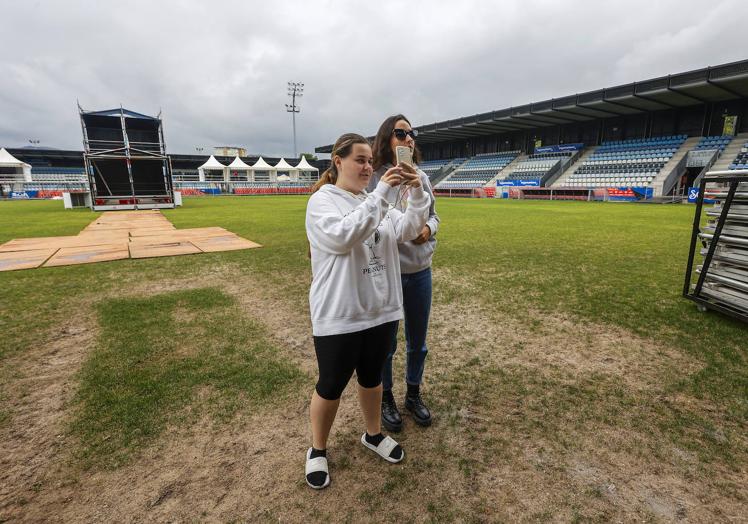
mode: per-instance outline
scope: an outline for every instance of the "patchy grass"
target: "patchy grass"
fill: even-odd
[[[680,296],[693,212],[689,206],[441,199],[437,205],[442,221],[435,263],[435,295],[424,396],[435,413],[434,427],[422,430],[406,419],[406,430],[398,436],[408,456],[402,465],[382,467],[358,442],[360,416],[353,400],[345,400],[331,440],[332,489],[311,495],[302,479],[300,457],[309,442],[305,403],[312,386],[294,368],[283,364],[275,338],[269,343],[266,312],[241,309],[220,285],[250,275],[276,303],[305,316],[310,272],[303,221],[306,197],[186,198],[184,208],[163,213],[179,228],[219,225],[264,245],[264,249],[0,273],[0,313],[0,383],[16,381],[11,364],[51,338],[77,311],[95,309],[100,326],[97,342],[79,374],[79,390],[72,411],[76,453],[86,464],[109,467],[106,501],[122,501],[122,480],[151,485],[157,494],[173,477],[138,478],[132,467],[121,468],[143,446],[160,439],[171,425],[183,427],[208,414],[217,424],[208,437],[226,441],[221,424],[257,407],[277,406],[291,417],[282,419],[283,430],[250,428],[247,440],[276,435],[289,449],[272,459],[268,450],[236,452],[255,468],[251,477],[234,473],[237,490],[221,493],[225,455],[205,460],[206,483],[182,469],[193,492],[174,489],[159,513],[141,513],[147,495],[132,495],[130,509],[134,520],[364,520],[384,512],[394,520],[447,522],[528,521],[734,520],[747,503],[743,487],[748,453],[744,429],[748,420],[747,327],[715,313],[702,314]],[[65,212],[58,202],[0,202],[1,241],[16,237],[76,233],[95,216],[85,211]],[[11,425],[19,401],[0,392],[0,427]],[[180,278],[194,285],[202,279],[217,287],[164,293],[158,286],[165,281],[178,288]],[[312,351],[296,337],[293,356],[313,360]],[[632,343],[602,345],[607,331]],[[212,495],[231,506],[198,506]],[[93,516],[84,500],[71,515]],[[32,488],[23,494],[27,509],[35,505]],[[403,368],[402,341],[396,359],[397,371]],[[569,342],[556,348],[549,340]]]
[[[296,368],[278,359],[277,350],[268,342],[261,326],[242,317],[231,298],[219,290],[210,288],[175,292],[148,297],[111,300],[98,305],[100,335],[96,348],[84,364],[80,374],[80,388],[76,401],[76,415],[71,427],[80,440],[79,456],[85,463],[116,467],[127,461],[131,454],[160,435],[167,424],[193,421],[205,411],[223,421],[230,420],[239,408],[255,408],[278,401],[298,383],[302,375]]]
[[[705,361],[706,365],[697,373],[679,380],[676,387],[702,398],[718,399],[737,417],[748,420],[748,367],[745,341],[748,329],[744,324],[716,313],[700,314],[693,303],[681,297],[694,208],[690,206],[527,201],[442,200],[438,203],[444,224],[440,232],[435,267],[447,269],[447,277],[435,291],[438,300],[447,303],[479,299],[485,307],[509,316],[560,313],[572,315],[580,320],[619,326],[637,335],[669,344]]]

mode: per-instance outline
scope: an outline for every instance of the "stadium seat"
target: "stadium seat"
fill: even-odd
[[[510,163],[519,155],[519,151],[512,151],[510,152],[493,153],[477,155],[466,160],[452,173],[445,179],[436,184],[435,190],[470,189],[482,187],[492,179],[497,176],[500,171]]]
[[[686,135],[655,137],[648,139],[638,139],[621,141],[603,142],[592,155],[579,166],[569,178],[565,184],[574,187],[645,187],[651,184],[661,170],[685,141]]]
[[[744,169],[748,169],[748,141],[742,146],[740,151],[735,158],[731,163],[728,168],[730,170]]]

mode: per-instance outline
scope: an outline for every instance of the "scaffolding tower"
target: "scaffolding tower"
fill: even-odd
[[[174,199],[171,162],[166,153],[161,116],[152,117],[122,108],[100,111],[85,111],[79,106],[84,148],[84,163],[90,186],[92,209],[96,211],[110,210],[175,208]]]

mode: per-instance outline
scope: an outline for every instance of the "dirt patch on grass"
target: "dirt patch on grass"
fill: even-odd
[[[688,374],[699,370],[704,364],[670,347],[631,334],[617,327],[582,322],[560,315],[550,316],[535,312],[522,319],[494,314],[473,304],[441,306],[437,304],[432,311],[432,328],[443,332],[445,337],[437,338],[435,334],[430,338],[439,341],[439,347],[450,347],[445,356],[455,364],[474,357],[485,357],[505,365],[520,365],[551,374],[565,374],[571,378],[596,373],[617,377],[631,387],[646,388],[675,373]]]
[[[616,327],[577,322],[567,317],[531,315],[524,318],[500,317],[477,304],[455,302],[449,305],[436,305],[432,314],[432,339],[441,341],[432,348],[429,366],[436,376],[430,387],[445,387],[458,391],[450,395],[455,408],[447,414],[454,425],[473,437],[466,442],[452,441],[450,449],[481,449],[459,459],[476,463],[472,471],[480,495],[495,509],[498,520],[562,520],[587,520],[742,521],[748,502],[741,490],[747,480],[745,464],[748,441],[739,425],[711,402],[668,391],[668,385],[678,377],[699,371],[703,363],[668,346],[632,335]],[[697,423],[679,427],[669,416],[671,409],[678,416],[692,416],[730,435],[734,464],[712,453],[704,460],[695,449],[682,449],[678,444],[714,441],[709,435],[675,435],[680,431],[698,428]],[[567,392],[569,399],[570,406],[560,401]],[[464,386],[472,379],[480,386]]]
[[[240,411],[227,425],[206,416],[189,427],[169,427],[157,444],[143,450],[133,462],[115,471],[79,470],[70,464],[70,452],[54,440],[64,428],[66,390],[96,331],[91,324],[65,351],[78,354],[55,375],[44,376],[46,348],[28,361],[29,387],[39,385],[39,399],[17,407],[11,432],[1,435],[15,441],[14,455],[1,465],[15,473],[0,478],[4,487],[1,517],[32,521],[281,521],[552,521],[585,520],[740,521],[746,510],[746,440],[730,422],[723,422],[720,407],[666,389],[671,378],[699,370],[703,363],[676,350],[612,327],[576,322],[572,317],[501,317],[470,298],[434,305],[424,394],[435,413],[434,425],[424,430],[406,416],[404,432],[397,436],[407,453],[405,462],[394,466],[381,461],[358,443],[363,426],[353,384],[344,394],[329,446],[332,486],[315,493],[303,483],[303,456],[309,444],[308,403],[316,372],[306,294],[290,299],[255,275],[236,276],[234,268],[226,267],[195,280],[167,280],[128,287],[128,292],[138,296],[179,289],[216,286],[234,296],[247,316],[263,323],[282,354],[310,375],[304,386],[274,407]],[[734,460],[681,445],[699,443],[699,434],[690,439],[669,438],[667,413],[655,409],[661,404],[685,414],[698,414],[724,434]],[[396,376],[403,375],[402,345],[395,359]],[[35,424],[46,436],[28,446]],[[53,402],[42,390],[46,383],[54,396],[63,398]],[[394,391],[399,401],[405,388],[399,380]],[[50,420],[41,428],[38,418]]]
[[[53,479],[65,476],[65,466],[58,461],[59,456],[67,454],[66,448],[70,443],[65,433],[64,422],[67,416],[66,410],[76,388],[74,376],[96,338],[97,326],[94,317],[83,307],[83,312],[69,318],[65,325],[52,327],[46,336],[47,340],[35,348],[11,359],[3,365],[5,370],[13,373],[13,378],[6,384],[7,406],[10,416],[8,422],[0,430],[0,518],[18,517],[25,513],[25,508],[33,506],[39,493],[57,481]]]

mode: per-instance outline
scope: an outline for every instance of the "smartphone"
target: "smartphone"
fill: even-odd
[[[407,163],[413,167],[413,161],[412,152],[410,148],[405,146],[396,146],[395,150],[396,156],[396,160],[397,164]]]

